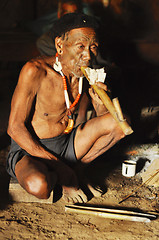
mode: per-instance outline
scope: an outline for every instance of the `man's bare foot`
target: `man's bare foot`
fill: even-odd
[[[76,166],[75,170],[76,174],[78,177],[80,187],[83,191],[87,197],[87,201],[93,198],[94,197],[96,197],[97,198],[102,196],[105,192],[104,188],[101,187],[90,183],[89,179],[88,181],[87,172],[87,165],[83,164],[80,164],[80,163]]]
[[[94,187],[89,184],[87,185],[89,189],[93,195],[93,196],[99,198],[97,197],[101,197],[104,193],[102,189],[98,186],[99,187]]]
[[[88,198],[87,197],[81,189],[77,189],[72,187],[63,187],[63,198],[66,202],[70,204],[79,203],[84,203],[88,201]]]

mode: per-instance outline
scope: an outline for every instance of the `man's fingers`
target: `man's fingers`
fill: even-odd
[[[107,89],[107,85],[103,84],[105,83],[99,82],[94,83],[99,87],[106,91],[107,91],[108,87]]]
[[[89,88],[89,93],[92,99],[96,101],[97,103],[102,104],[103,104],[99,97],[98,98],[98,94],[94,92],[95,91],[91,88]]]

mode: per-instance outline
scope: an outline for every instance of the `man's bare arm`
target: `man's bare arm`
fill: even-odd
[[[33,136],[30,132],[27,127],[27,123],[30,116],[31,110],[37,94],[40,83],[42,77],[44,77],[44,71],[39,71],[38,67],[33,63],[27,63],[23,68],[20,74],[19,79],[17,86],[13,95],[11,106],[11,111],[9,119],[8,132],[12,139],[14,139],[21,148],[25,150],[31,155],[37,157],[48,159],[53,159],[57,160],[57,158],[52,154],[44,149],[40,144]]]

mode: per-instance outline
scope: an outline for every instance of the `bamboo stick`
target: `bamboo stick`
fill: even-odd
[[[114,98],[113,100],[112,98],[112,101],[116,110],[118,117],[120,121],[124,121],[126,119],[124,119],[120,104],[118,98]]]
[[[133,131],[132,129],[126,121],[127,120],[123,120],[121,121],[118,117],[117,112],[111,100],[105,91],[97,86],[97,85],[93,84],[95,85],[92,85],[93,88],[100,98],[110,113],[117,122],[121,128],[125,135],[129,135],[134,132]],[[89,78],[85,70],[87,68],[85,67],[81,67],[81,70],[89,82]]]
[[[76,213],[89,215],[94,216],[106,218],[111,219],[124,220],[128,221],[143,222],[147,223],[151,221],[149,218],[145,217],[129,215],[125,215],[117,213],[115,213],[103,212],[94,210],[94,211],[86,209],[71,208],[68,206],[66,206],[65,209],[66,212]]]
[[[128,215],[126,214],[130,215],[139,216],[150,218],[156,218],[156,216],[154,214],[146,213],[137,212],[125,210],[119,209],[113,209],[103,208],[95,207],[87,206],[83,205],[85,206],[75,205],[67,205],[64,207],[68,208],[81,209],[85,210],[84,209],[88,210],[97,211],[104,212],[121,214]]]
[[[126,200],[127,199],[131,196],[140,188],[145,184],[149,182],[159,173],[159,169],[155,171],[157,171],[157,172],[151,176],[144,182],[140,185],[133,191],[120,201],[119,204]]]

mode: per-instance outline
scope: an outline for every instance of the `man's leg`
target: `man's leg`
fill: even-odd
[[[109,149],[121,139],[125,136],[123,132],[111,115],[108,113],[106,114],[92,119],[82,125],[79,126],[76,133],[75,140],[75,150],[77,158],[78,159],[79,159],[84,163],[89,163]]]
[[[82,190],[77,187],[76,184],[77,186],[76,180],[77,182],[76,176],[74,172],[71,168],[60,161],[56,162],[56,164],[50,162],[46,164],[41,161],[45,161],[44,159],[40,161],[28,156],[25,156],[16,164],[15,169],[15,173],[18,181],[23,188],[29,193],[41,199],[46,199],[48,198],[56,183],[59,183],[63,188],[64,200],[70,203],[85,202],[87,201],[87,197]],[[49,172],[47,164],[49,165],[49,169],[53,169]]]
[[[79,126],[76,132],[75,139],[75,150],[77,158],[77,159],[81,160],[82,163],[86,163],[86,164],[92,161],[110,148],[122,138],[125,136],[121,129],[117,124],[110,114],[104,114],[106,115],[92,119],[85,123]],[[68,201],[74,200],[77,194],[75,189],[70,187],[71,188],[66,188],[64,192],[64,197]],[[90,191],[94,196],[98,196],[98,197],[102,195],[102,193],[100,189],[96,191],[94,188],[88,185],[88,187]],[[82,181],[85,181],[85,177],[82,173]],[[80,197],[82,196],[82,192],[78,192]]]
[[[21,186],[29,193],[41,199],[45,199],[49,198],[50,194],[54,187],[57,181],[57,176],[55,172],[53,170],[51,173],[48,169],[47,165],[41,161],[34,158],[28,156],[24,156],[16,165],[15,168],[15,173],[18,181]]]

